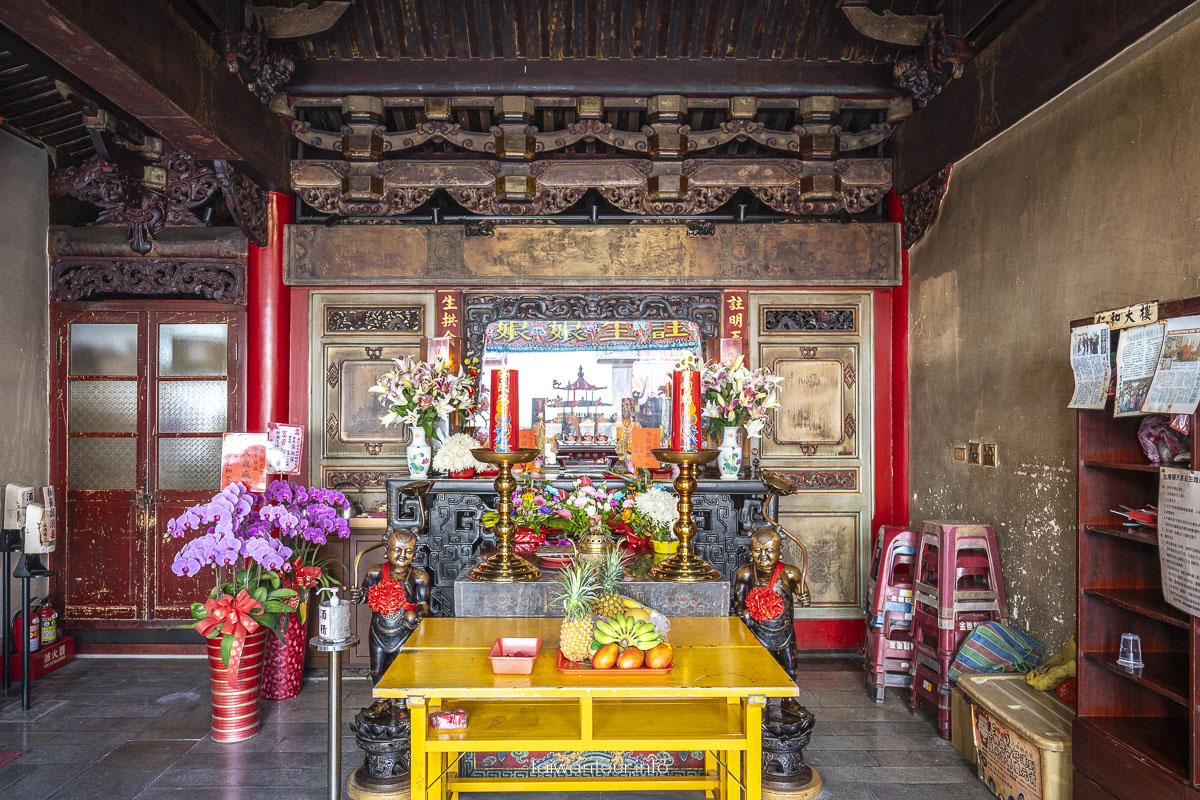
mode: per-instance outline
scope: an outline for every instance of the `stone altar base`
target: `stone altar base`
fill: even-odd
[[[562,608],[550,601],[561,591],[556,579],[558,570],[543,570],[539,581],[504,584],[472,581],[467,577],[473,564],[462,571],[454,582],[454,599],[455,615],[462,617],[562,617]],[[620,593],[670,617],[687,616],[729,616],[731,588],[728,581],[685,583],[652,581],[645,578],[653,557],[645,554],[634,559],[627,571],[633,579],[627,579],[619,588]]]

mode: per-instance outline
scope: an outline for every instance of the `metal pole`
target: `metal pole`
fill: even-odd
[[[3,662],[0,668],[2,675],[2,682],[3,696],[7,698],[11,683],[9,655],[10,648],[11,604],[10,596],[11,578],[10,573],[11,559],[8,546],[9,533],[3,530],[0,534],[0,550],[3,554],[3,577],[2,581],[3,605],[3,632],[1,637],[0,656]]]
[[[31,682],[30,678],[31,664],[30,644],[28,635],[30,607],[30,578],[24,577],[22,581],[22,599],[23,611],[22,620],[23,626],[19,633],[22,638],[22,698],[23,710],[29,711],[31,703]]]
[[[335,650],[328,653],[328,792],[329,800],[339,800],[342,774],[340,717],[341,719],[341,682],[340,651]]]

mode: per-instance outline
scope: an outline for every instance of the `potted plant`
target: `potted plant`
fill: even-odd
[[[328,570],[332,560],[319,558],[319,550],[332,537],[347,539],[350,533],[349,523],[340,513],[350,505],[344,494],[335,490],[299,485],[288,479],[280,479],[268,484],[259,513],[260,521],[268,526],[266,530],[293,551],[289,569],[281,572],[282,586],[297,591],[297,596],[285,601],[297,609],[297,617],[286,617],[282,640],[268,637],[262,691],[262,697],[273,700],[287,699],[299,694],[302,684],[307,628],[307,613],[310,591],[319,586],[328,586],[335,583]]]
[[[649,538],[657,561],[677,552],[679,544],[673,533],[673,526],[679,520],[678,501],[675,494],[653,485],[634,495],[631,524],[638,535]]]
[[[283,618],[296,612],[286,601],[298,595],[295,589],[285,587],[280,573],[291,569],[292,549],[271,534],[255,508],[259,499],[238,482],[225,487],[209,501],[192,507],[167,523],[168,536],[180,538],[191,532],[200,534],[186,542],[174,559],[171,571],[180,576],[197,575],[211,566],[215,581],[204,602],[193,602],[191,609],[195,629],[207,639],[212,695],[213,739],[220,742],[240,741],[257,734],[259,687],[263,671],[266,631],[281,637]],[[179,627],[193,627],[193,622]]]
[[[428,473],[432,452],[430,443],[436,439],[434,428],[438,420],[445,421],[456,411],[472,413],[475,407],[477,386],[471,375],[460,370],[452,372],[445,361],[425,362],[407,356],[394,360],[394,368],[379,377],[378,382],[367,391],[380,395],[380,403],[389,410],[381,419],[385,427],[398,420],[408,425],[413,435],[413,441],[408,447],[407,453],[410,476],[423,479]]]
[[[701,369],[702,413],[706,420],[706,429],[709,435],[720,440],[718,462],[721,480],[732,480],[738,477],[742,461],[742,446],[738,439],[738,429],[744,427],[748,438],[759,438],[771,425],[770,411],[779,407],[779,387],[783,379],[776,376],[767,368],[750,369],[745,366],[743,358],[739,356],[733,364],[713,361],[705,363]]]
[[[434,456],[432,463],[433,469],[445,472],[452,478],[473,478],[477,470],[482,469],[486,466],[475,459],[471,451],[479,447],[479,443],[472,437],[465,433],[458,433],[448,437]]]

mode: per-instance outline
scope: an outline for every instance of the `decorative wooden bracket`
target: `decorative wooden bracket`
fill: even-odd
[[[97,155],[79,167],[68,167],[57,170],[51,176],[50,189],[53,196],[69,195],[101,208],[98,225],[124,225],[131,249],[142,255],[149,253],[155,236],[166,226],[197,226],[205,224],[191,211],[210,200],[219,186],[214,172],[185,152],[168,151],[158,164],[147,164],[141,178]]]
[[[262,20],[258,15],[247,14],[246,28],[240,33],[221,35],[219,39],[228,70],[237,76],[262,103],[268,104],[281,86],[287,83],[295,69],[295,63],[289,59],[269,51],[269,43]]]
[[[903,224],[903,232],[902,245],[904,249],[910,249],[922,238],[937,216],[942,199],[947,189],[952,167],[947,165],[910,191],[904,194],[901,199]]]
[[[213,162],[215,176],[223,194],[227,207],[234,222],[252,244],[262,248],[266,245],[268,232],[268,193],[249,178],[224,161],[218,160]]]
[[[943,24],[939,22],[930,27],[922,50],[918,53],[897,61],[894,68],[897,85],[910,93],[918,108],[922,108],[952,80],[961,77],[965,65],[972,57],[971,50],[963,39],[948,34]]]
[[[711,212],[730,200],[739,188],[749,187],[761,200],[782,213],[807,216],[831,216],[840,212],[861,213],[880,201],[891,186],[892,165],[890,159],[845,159],[841,160],[745,159],[692,159],[681,162],[659,162],[636,159],[576,159],[504,165],[490,160],[348,162],[328,160],[293,160],[291,184],[302,200],[319,212],[343,216],[394,216],[409,213],[443,187],[458,204],[479,215],[540,216],[558,214],[578,202],[587,190],[595,187],[607,200],[626,212],[641,215],[686,216]]]

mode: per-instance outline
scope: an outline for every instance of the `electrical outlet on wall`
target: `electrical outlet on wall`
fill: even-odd
[[[981,461],[980,446],[980,442],[967,442],[967,462],[970,464],[979,465]]]
[[[953,448],[953,460],[961,462],[966,462],[967,458],[967,449],[965,445],[955,445]]]

